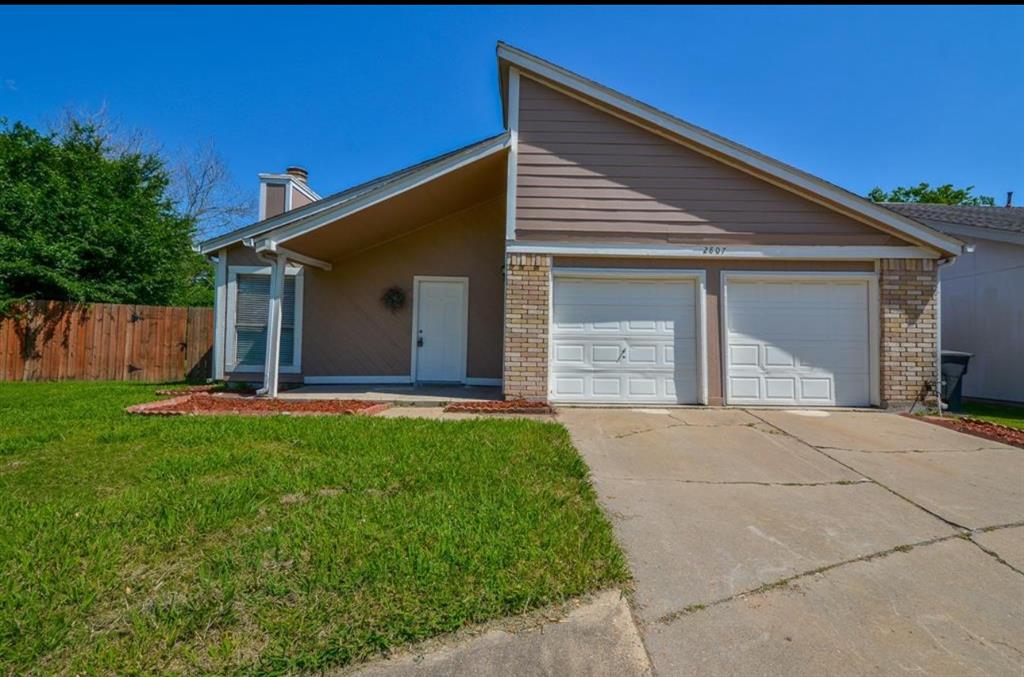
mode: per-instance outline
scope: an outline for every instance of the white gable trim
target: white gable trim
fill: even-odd
[[[546,80],[544,86],[559,85],[555,89],[598,109],[636,124],[637,118],[654,127],[641,126],[678,143],[680,138],[690,141],[700,147],[692,148],[722,162],[724,158],[734,161],[737,168],[745,171],[756,170],[759,178],[775,179],[780,187],[790,190],[795,187],[803,197],[817,196],[829,202],[825,206],[839,206],[852,217],[866,218],[932,246],[949,255],[958,255],[963,247],[958,241],[846,191],[752,151],[617,92],[529,54],[504,44],[498,44],[498,58],[523,71],[520,75],[527,76],[532,73]]]

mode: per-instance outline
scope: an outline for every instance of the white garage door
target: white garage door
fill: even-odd
[[[870,404],[869,284],[863,280],[748,280],[727,278],[725,293],[728,404],[865,406]]]
[[[641,403],[694,403],[698,401],[697,284],[692,280],[665,279],[653,280],[556,278],[554,282],[551,347],[551,400],[564,402]]]

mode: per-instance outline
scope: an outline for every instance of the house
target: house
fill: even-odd
[[[356,187],[317,199],[302,171],[264,177],[262,221],[202,243],[202,251],[216,260],[215,378],[261,380],[271,396],[283,381],[322,384],[442,382],[500,386],[506,396],[570,403],[682,403],[811,406],[906,406],[924,395],[937,379],[937,270],[962,252],[958,239],[501,42],[496,52],[506,130],[492,137]]]
[[[969,248],[951,265],[940,267],[940,290],[941,346],[945,349],[968,352],[974,354],[963,382],[963,394],[971,398],[1024,402],[1024,208],[1009,206],[1004,207],[986,206],[959,206],[932,204],[886,204],[888,208],[966,242]]]

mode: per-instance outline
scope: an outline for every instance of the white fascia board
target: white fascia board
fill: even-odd
[[[290,183],[296,189],[314,201],[322,199],[322,197],[318,194],[307,184],[299,180],[294,176],[289,174],[261,173],[258,176],[262,183],[271,183],[281,185]]]
[[[659,258],[742,259],[806,259],[829,260],[864,260],[892,258],[936,259],[939,255],[935,252],[921,247],[909,246],[754,246],[708,245],[640,246],[632,245],[585,245],[509,242],[506,248],[509,253],[530,254],[545,254],[563,256],[593,256]]]
[[[930,245],[949,255],[960,255],[962,248],[959,242],[913,220],[899,215],[819,179],[791,169],[782,164],[665,113],[597,83],[584,78],[529,54],[503,44],[498,46],[498,58],[569,90],[579,93],[612,109],[605,112],[615,114],[616,109],[739,163],[741,169],[748,167],[782,182],[784,187],[792,186],[830,201],[852,212],[880,223]]]
[[[495,137],[486,143],[482,142],[399,178],[368,189],[363,193],[356,195],[339,195],[336,199],[328,198],[283,214],[201,243],[201,252],[207,253],[241,241],[263,235],[280,242],[317,228],[382,201],[502,150],[508,147],[508,133]],[[281,237],[278,232],[288,232],[287,237]]]
[[[251,245],[257,254],[282,254],[289,260],[300,264],[307,265],[329,271],[332,269],[332,264],[326,261],[295,252],[286,248],[279,246],[276,241],[265,239],[253,242],[249,239],[243,243],[247,246]]]

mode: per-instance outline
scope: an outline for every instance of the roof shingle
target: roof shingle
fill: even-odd
[[[943,225],[974,227],[999,231],[1024,234],[1024,207],[969,206],[922,203],[880,203],[885,207],[904,216],[920,221],[941,231]]]

